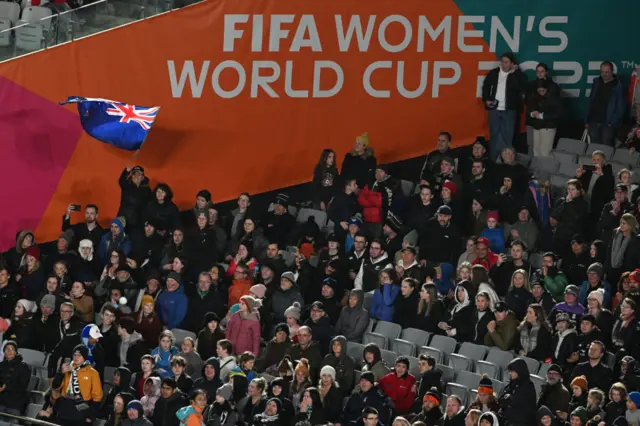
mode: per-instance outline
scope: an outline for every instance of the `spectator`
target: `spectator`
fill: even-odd
[[[181,276],[176,272],[170,272],[167,277],[166,282],[166,291],[162,292],[158,298],[157,302],[158,312],[163,325],[168,329],[176,328],[181,324],[185,317],[188,309],[188,300],[184,293],[184,290],[181,284]]]
[[[189,336],[184,338],[181,347],[181,352],[177,355],[181,357],[186,361],[186,366],[185,370],[186,374],[193,378],[194,380],[200,377],[202,368],[204,364],[202,359],[199,353],[195,351],[195,342],[193,338]]]
[[[100,418],[107,418],[114,409],[114,403],[117,395],[123,393],[127,393],[132,396],[138,393],[130,386],[132,375],[131,371],[125,367],[118,367],[113,374],[111,379],[113,386],[109,391],[103,400],[100,411]]]
[[[231,285],[228,289],[228,301],[227,306],[231,306],[239,302],[241,297],[249,294],[250,289],[253,284],[250,275],[250,268],[244,263],[242,262],[237,264],[232,273],[232,280]]]
[[[171,359],[179,354],[176,346],[174,346],[175,340],[173,333],[169,330],[164,330],[160,335],[158,340],[159,346],[154,349],[151,354],[155,359],[156,368],[161,378],[167,377],[171,375]]]
[[[343,233],[348,232],[349,223],[350,219],[360,210],[357,199],[358,186],[355,178],[344,179],[341,191],[335,191],[335,195],[329,204],[327,213],[330,220],[339,225]]]
[[[429,355],[420,354],[418,358],[418,366],[420,373],[420,381],[417,392],[416,402],[422,401],[427,393],[432,391],[441,392],[442,388],[442,372],[436,369],[436,359]]]
[[[552,364],[549,368],[546,375],[546,380],[542,387],[541,395],[538,401],[539,407],[545,406],[553,413],[561,412],[564,413],[569,413],[569,403],[571,396],[569,392],[564,385],[563,380],[563,373],[561,368],[556,364]]]
[[[484,291],[480,291],[475,298],[475,309],[473,327],[474,325],[474,331],[472,343],[482,345],[488,330],[488,322],[495,321],[495,317],[490,307],[490,295]]]
[[[527,307],[532,303],[532,295],[530,289],[528,274],[522,269],[518,269],[512,274],[511,283],[506,299],[507,304],[514,313],[518,320],[522,320],[526,314]]]
[[[247,295],[240,298],[240,310],[232,315],[226,330],[226,337],[232,344],[236,354],[240,354],[246,351],[256,354],[259,354],[260,338],[260,316],[257,310],[260,306],[253,297]]]
[[[334,374],[333,379],[339,387],[342,394],[345,395],[349,393],[353,390],[355,378],[356,361],[352,357],[347,354],[347,340],[344,336],[338,335],[331,340],[330,347],[330,353],[325,356],[322,363],[323,366],[332,366]],[[321,395],[322,397],[322,384],[321,387]],[[321,378],[322,380],[322,371]]]
[[[363,350],[363,358],[362,373],[369,371],[373,373],[375,382],[378,382],[383,377],[390,372],[390,371],[386,364],[382,358],[380,348],[374,343],[368,343]]]
[[[495,305],[495,320],[487,322],[487,332],[484,337],[484,344],[487,346],[495,346],[504,351],[508,350],[512,347],[518,326],[518,321],[513,313],[509,309],[508,303],[500,302]]]
[[[583,186],[580,179],[572,179],[567,182],[567,195],[559,199],[550,215],[550,222],[552,226],[558,226],[555,235],[555,243],[559,250],[560,255],[568,252],[572,237],[576,234],[583,234],[585,230],[585,226],[589,215],[589,206],[587,201],[584,196]]]
[[[133,372],[140,372],[140,361],[143,355],[149,354],[149,347],[141,335],[134,328],[134,322],[128,318],[123,318],[118,325],[118,334],[121,339],[118,350],[120,366],[125,366]]]
[[[287,194],[279,193],[276,197],[273,204],[274,206],[272,212],[268,213],[264,221],[264,233],[268,241],[277,243],[280,247],[286,247],[289,235],[295,224],[295,218],[288,212],[289,202],[289,197]]]
[[[503,253],[505,248],[504,232],[501,228],[497,227],[499,223],[498,212],[494,211],[490,211],[487,215],[487,219],[486,226],[481,232],[480,236],[488,239],[490,243],[491,250],[495,253]]]
[[[474,336],[474,307],[471,303],[471,283],[468,281],[462,281],[455,289],[455,304],[450,312],[448,320],[439,323],[438,327],[445,332],[448,336],[453,337],[459,342],[472,341]]]
[[[638,320],[636,303],[631,298],[625,298],[622,303],[619,318],[614,325],[612,335],[612,342],[613,348],[618,350],[623,349],[634,357],[638,357],[638,348],[640,336],[640,324]]]
[[[176,415],[180,409],[188,405],[188,401],[186,397],[177,387],[177,385],[174,379],[170,377],[166,377],[162,379],[161,386],[161,397],[158,399],[154,408],[153,416],[151,420],[154,426],[178,426],[180,422]]]
[[[93,324],[88,324],[81,330],[81,336],[82,344],[87,347],[88,353],[86,360],[99,374],[102,382],[104,379],[105,354],[102,346],[98,340],[103,337],[97,325]]]
[[[131,400],[127,405],[127,419],[123,421],[122,426],[153,426],[151,422],[145,416],[143,407],[141,401],[137,400]]]
[[[465,245],[466,251],[462,253],[458,259],[457,267],[460,267],[464,262],[471,264],[476,258],[476,249],[475,244],[477,237],[473,236],[468,237]]]
[[[454,394],[447,397],[447,404],[443,418],[440,424],[443,426],[461,426],[465,424],[465,408],[463,404],[461,398]]]
[[[600,289],[591,292],[587,298],[588,314],[592,315],[595,321],[594,325],[598,327],[602,332],[604,334],[603,341],[607,347],[610,347],[612,331],[615,320],[612,313],[608,310],[603,308],[602,306],[604,299],[604,292]]]
[[[291,423],[295,416],[295,409],[288,395],[288,383],[283,378],[279,377],[274,379],[269,383],[268,394],[268,398],[277,398],[281,403],[281,407],[279,414],[282,424],[286,425]],[[339,407],[342,407],[341,402]]]
[[[552,339],[550,326],[544,316],[543,308],[537,304],[532,304],[529,307],[525,318],[518,327],[519,335],[515,340],[514,349],[517,354],[542,361],[543,361],[552,354]]]
[[[571,382],[571,386],[572,396],[569,405],[569,409],[571,413],[579,407],[585,407],[587,403],[587,397],[588,385],[587,380],[585,376],[576,376]]]
[[[605,413],[602,406],[603,406],[605,398],[604,392],[599,389],[592,389],[588,392],[587,403],[587,415],[589,419],[596,419],[603,420],[605,417]]]
[[[504,233],[507,243],[513,248],[513,242],[518,241],[522,242],[523,251],[534,251],[537,244],[539,232],[538,226],[531,216],[529,207],[525,206],[520,206],[517,215],[517,220],[514,224],[504,223]]]
[[[370,317],[379,320],[391,322],[393,318],[394,306],[395,300],[401,288],[395,282],[396,273],[394,269],[389,268],[381,270],[378,275],[379,286],[374,290],[370,310]],[[372,247],[376,244],[374,241]]]
[[[14,340],[5,340],[3,347],[4,358],[0,363],[0,383],[2,383],[0,395],[0,412],[20,416],[29,400],[28,389],[31,374],[29,366],[23,361],[22,355],[18,353],[18,346]]]
[[[363,188],[367,185],[371,183],[377,163],[373,150],[369,145],[370,141],[368,133],[364,133],[356,138],[352,149],[350,153],[345,154],[340,175],[344,178],[351,178],[355,179],[359,188]]]
[[[614,421],[619,417],[624,417],[627,409],[626,402],[628,394],[624,384],[617,382],[612,385],[609,391],[609,401],[607,404],[605,409],[606,415],[604,419],[605,423],[609,423],[614,424]]]
[[[102,386],[98,372],[87,362],[88,348],[83,345],[78,345],[73,350],[72,363],[63,363],[59,371],[53,379],[52,385],[61,395],[54,407],[54,417],[56,421],[61,421],[66,425],[82,425],[92,422],[99,412],[100,404],[103,398]]]
[[[535,93],[528,93],[527,108],[527,126],[533,128],[533,155],[537,157],[540,156],[549,156],[553,147],[556,132],[562,113],[562,106],[560,100],[560,92],[556,91],[557,85],[549,80],[545,79],[536,79],[536,88]]]
[[[239,416],[232,404],[232,398],[233,392],[231,384],[226,384],[217,389],[215,396],[215,401],[204,411],[204,423],[208,426],[212,425],[227,426],[235,426],[239,420]]]
[[[251,271],[254,270],[257,265],[257,261],[252,254],[254,248],[252,240],[242,240],[238,245],[237,251],[234,253],[227,270],[227,276],[236,278],[234,273],[238,267],[246,268],[247,276],[251,277]]]
[[[620,220],[625,213],[633,213],[633,207],[628,198],[629,187],[620,183],[615,186],[614,198],[605,204],[600,215],[598,226],[599,232],[598,237],[604,241],[607,246],[610,241],[613,232],[620,224]]]
[[[151,346],[155,344],[162,329],[162,324],[160,318],[155,312],[155,307],[154,298],[148,294],[142,297],[141,308],[135,315],[135,328],[141,335],[147,345]]]
[[[219,318],[215,312],[207,312],[204,316],[204,327],[199,332],[197,336],[197,351],[203,359],[207,359],[216,356],[216,346],[219,340],[224,339],[225,335],[219,326]]]
[[[141,222],[141,218],[142,210],[145,206],[151,194],[149,186],[149,178],[145,176],[143,167],[139,166],[129,167],[124,169],[119,178],[119,185],[121,189],[121,198],[120,205],[117,216],[122,216],[127,220],[132,228],[137,227]]]
[[[331,149],[324,149],[321,154],[320,160],[316,165],[314,170],[312,183],[313,185],[313,194],[312,198],[314,203],[314,208],[326,211],[330,201],[335,193],[338,180],[338,170],[336,166],[336,159],[335,152]]]
[[[69,302],[64,302],[60,308],[60,318],[57,322],[56,336],[60,339],[55,343],[51,342],[52,344],[46,346],[54,346],[53,350],[48,361],[48,377],[53,378],[56,373],[60,359],[68,356],[73,353],[73,349],[80,341],[80,335],[83,325],[74,315],[74,308],[73,304]]]
[[[145,391],[144,387],[147,380],[152,377],[156,377],[160,378],[159,374],[155,368],[156,366],[156,358],[148,354],[146,354],[141,357],[139,362],[140,366],[140,371],[134,374],[133,385],[135,391],[135,395],[138,399],[144,396]]]
[[[357,422],[363,414],[367,416],[377,417],[376,422],[367,423],[367,425],[374,426],[379,423],[385,425],[391,420],[391,401],[377,385],[376,387],[374,374],[370,371],[363,371],[359,384],[359,391],[354,392],[349,398],[343,412],[342,418],[340,424],[353,424]]]
[[[415,325],[419,328],[428,332],[433,333],[439,332],[438,324],[444,320],[446,315],[446,311],[443,302],[439,299],[436,285],[432,282],[428,282],[422,285],[420,293],[420,299],[418,305]]]
[[[580,334],[578,337],[578,350],[579,362],[584,362],[588,360],[588,353],[591,343],[596,340],[603,341],[604,339],[604,334],[597,326],[595,317],[590,312],[581,318],[580,325]]]
[[[233,355],[233,347],[230,341],[226,339],[223,339],[218,341],[216,348],[217,355],[220,362],[220,379],[224,382],[228,382],[228,377],[230,372],[237,366],[236,359]]]
[[[415,230],[421,235],[424,231],[424,224],[435,215],[438,207],[438,204],[433,200],[434,196],[431,188],[425,184],[421,184],[419,187],[419,193],[408,198],[405,205],[405,211],[403,216],[408,227]]]
[[[269,243],[263,232],[263,229],[257,225],[257,219],[248,216],[243,219],[243,227],[241,231],[237,233],[233,239],[229,243],[228,251],[231,255],[227,257],[227,261],[233,261],[232,256],[236,255],[241,244],[245,242],[252,244],[251,250],[250,250],[244,255],[248,258],[261,258],[265,256]]]
[[[585,119],[586,127],[589,131],[589,135],[591,139],[591,143],[608,145],[613,147],[616,133],[618,128],[622,121],[625,112],[624,99],[624,89],[622,83],[614,72],[614,68],[612,63],[608,61],[604,61],[600,66],[600,76],[594,79],[591,90],[589,100],[589,105]]]
[[[482,412],[499,412],[500,406],[493,389],[493,383],[489,377],[484,373],[479,383],[477,390],[477,395],[474,401],[469,406],[467,410],[476,409]]]
[[[75,263],[75,278],[86,283],[92,283],[98,281],[101,275],[102,267],[96,253],[95,254],[94,249],[99,243],[99,239],[96,244],[89,239],[84,239],[79,241],[79,257]],[[99,235],[103,235],[101,231]]]
[[[125,228],[127,225],[126,217],[118,216],[110,222],[110,230],[102,236],[98,250],[98,253],[101,260],[102,264],[107,264],[110,260],[107,256],[112,254],[113,251],[122,252],[126,257],[132,251],[132,243],[129,237],[125,232]]]
[[[394,409],[394,415],[400,415],[409,412],[413,404],[415,397],[414,387],[416,382],[415,378],[409,371],[409,359],[403,355],[397,358],[394,371],[387,374],[379,380],[379,386],[392,401]]]
[[[24,265],[21,265],[14,275],[14,280],[20,284],[22,294],[24,294],[28,300],[35,301],[42,290],[42,285],[45,280],[45,271],[40,260],[40,249],[34,245],[25,249]]]
[[[474,265],[478,264],[484,266],[485,269],[489,271],[498,263],[499,256],[490,250],[490,243],[488,239],[483,237],[479,237],[476,241],[476,257],[472,264]]]
[[[574,285],[567,285],[564,291],[564,301],[554,305],[551,311],[550,317],[555,319],[555,313],[553,312],[560,311],[567,312],[575,322],[579,322],[582,316],[585,312],[585,307],[578,302],[578,287]]]
[[[500,414],[508,425],[533,425],[535,421],[537,409],[536,404],[536,389],[531,381],[528,367],[525,361],[519,357],[510,362],[507,368],[509,375],[509,381],[506,387],[501,394],[500,401]]]
[[[145,222],[150,221],[154,223],[156,227],[156,231],[162,236],[164,236],[171,232],[179,223],[179,211],[173,200],[173,192],[167,183],[159,183],[154,190],[154,197],[151,197],[143,211],[142,217]]]
[[[612,373],[610,368],[605,364],[604,364],[602,359],[605,354],[604,345],[600,341],[595,341],[590,344],[588,355],[589,360],[587,362],[579,363],[573,371],[572,378],[579,376],[585,376],[590,390],[591,389],[595,388],[602,389],[609,389],[611,385]]]
[[[549,293],[546,291],[542,282],[538,280],[533,280],[531,284],[532,303],[536,303],[542,305],[545,313],[551,312],[554,306],[555,306],[555,302]]]
[[[29,349],[33,349],[37,347],[37,343],[34,339],[34,328],[36,325],[33,320],[34,314],[36,312],[37,306],[35,302],[25,299],[19,299],[15,305],[13,313],[7,323],[10,324],[8,329],[5,330],[3,337],[14,341],[22,348]]]
[[[474,299],[478,293],[483,292],[487,294],[490,304],[491,309],[493,309],[496,303],[500,300],[489,277],[487,269],[483,265],[477,264],[472,267],[471,283],[472,292],[469,296]]]
[[[309,363],[306,358],[302,358],[297,362],[290,387],[290,393],[293,406],[298,408],[305,389],[312,386],[309,374]],[[287,355],[286,360],[290,359],[290,355]]]
[[[372,239],[369,245],[369,256],[365,258],[354,280],[354,286],[356,289],[360,289],[367,293],[374,291],[379,283],[379,275],[382,270],[392,268],[388,255],[382,247],[381,241],[377,239]],[[374,315],[370,309],[370,316]]]
[[[527,77],[519,70],[514,54],[508,52],[501,55],[500,66],[490,71],[483,82],[482,93],[482,99],[488,111],[491,137],[491,159],[496,159],[503,148],[512,146],[513,138],[518,115],[522,109],[524,96],[526,92]]]
[[[130,401],[134,400],[134,396],[132,394],[125,392],[116,394],[113,401],[112,409],[109,412],[107,418],[106,426],[120,426],[124,421],[127,417],[127,412],[126,407]]]
[[[578,338],[574,324],[567,313],[563,312],[556,313],[555,325],[557,333],[553,338],[552,345],[553,351],[552,362],[561,367],[565,373],[570,373],[579,360],[578,351]]]
[[[326,424],[327,422],[326,410],[323,406],[319,391],[314,387],[309,387],[304,392],[299,407],[299,412],[297,416],[297,422],[306,421],[312,426],[317,426]]]
[[[416,323],[415,319],[417,314],[419,299],[419,293],[416,289],[419,285],[419,281],[414,278],[406,278],[402,280],[400,288],[400,293],[396,298],[394,304],[393,322],[399,324],[403,328],[408,328],[412,326]]]
[[[609,267],[607,273],[608,281],[617,282],[621,274],[625,271],[626,265],[634,247],[631,243],[635,241],[638,231],[638,223],[635,217],[629,213],[625,213],[620,220],[620,226],[614,230],[610,244],[610,253],[608,256]],[[610,307],[610,304],[605,305]],[[611,296],[609,293],[609,300]]]
[[[218,359],[214,357],[211,357],[203,364],[201,374],[200,372],[201,377],[196,380],[193,385],[193,389],[202,389],[207,392],[208,400],[212,403],[214,402],[216,393],[219,388],[223,384],[220,378],[220,363]]]
[[[282,424],[280,419],[282,407],[282,402],[277,398],[271,398],[267,400],[267,401],[263,412],[254,416],[253,421],[253,425],[258,426],[274,426],[280,424]]]
[[[625,416],[627,421],[629,425],[635,425],[639,424],[640,420],[640,413],[638,409],[640,406],[640,392],[632,392],[628,394],[627,405],[627,410]]]
[[[288,354],[293,360],[299,360],[302,358],[308,359],[309,369],[309,376],[315,380],[318,376],[322,359],[322,352],[317,341],[312,340],[312,334],[311,329],[307,326],[303,326],[299,328],[298,337],[299,342],[295,344],[289,349]]]
[[[464,421],[465,426],[469,426],[478,425],[479,423],[480,417],[483,413],[479,410],[475,409],[468,410],[468,411]],[[548,426],[550,425],[545,425]]]
[[[441,393],[436,388],[432,388],[421,398],[415,400],[421,404],[421,412],[415,416],[413,420],[414,422],[422,422],[426,425],[437,425],[443,416],[440,406],[441,398]]]
[[[175,380],[178,387],[183,393],[188,393],[193,386],[193,380],[185,371],[187,365],[186,360],[182,357],[176,354],[171,360],[170,364],[173,375],[171,377]]]
[[[339,423],[342,409],[342,394],[347,391],[341,388],[336,380],[336,371],[331,365],[326,365],[321,368],[320,379],[318,385],[318,390],[323,407],[328,421],[334,423]]]
[[[369,313],[363,307],[363,294],[362,290],[354,289],[349,292],[346,306],[342,308],[340,315],[335,327],[336,334],[344,336],[348,341],[361,342],[364,333],[369,323]]]
[[[436,144],[436,149],[427,155],[421,169],[419,181],[427,180],[428,176],[438,172],[441,162],[444,157],[456,158],[456,150],[451,148],[452,135],[448,132],[439,132]]]

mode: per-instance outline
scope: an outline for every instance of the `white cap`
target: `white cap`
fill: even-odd
[[[98,339],[103,337],[98,326],[96,325],[92,325],[89,331],[89,336],[94,339]]]

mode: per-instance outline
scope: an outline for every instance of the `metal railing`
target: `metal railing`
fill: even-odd
[[[0,62],[58,45],[144,19],[182,7],[199,2],[204,0],[99,0],[71,10],[67,3],[61,4],[48,3],[36,9],[38,13],[42,12],[51,14],[38,19],[28,18],[28,22],[20,20],[17,25],[0,30]],[[22,11],[22,17],[26,16]]]
[[[59,426],[59,425],[49,422],[23,416],[14,415],[2,412],[0,412],[0,418],[11,423],[14,419],[17,422],[12,422],[15,424],[28,425],[26,424],[45,426]]]

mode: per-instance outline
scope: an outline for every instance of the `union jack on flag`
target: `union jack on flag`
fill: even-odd
[[[160,107],[146,107],[98,98],[86,98],[73,96],[60,104],[77,103],[81,123],[86,132],[96,139],[119,148],[132,151],[139,150],[142,146],[157,116]]]

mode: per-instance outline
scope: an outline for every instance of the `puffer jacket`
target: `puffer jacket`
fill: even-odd
[[[354,289],[349,294],[349,298],[354,295],[359,299],[354,309],[348,305],[342,308],[340,315],[335,327],[336,333],[345,337],[348,341],[361,342],[364,333],[369,323],[369,312],[363,308],[363,300],[364,294],[362,290]]]
[[[0,385],[6,385],[5,390],[0,395],[0,405],[4,406],[8,408],[15,409],[22,411],[29,400],[27,389],[30,379],[31,374],[29,366],[23,360],[22,356],[17,352],[15,358],[11,361],[4,359],[0,364]]]
[[[159,377],[155,377],[151,376],[145,380],[145,387],[147,382],[151,382],[153,390],[151,395],[146,395],[141,398],[141,403],[143,407],[144,415],[150,419],[153,414],[156,403],[160,397],[161,393],[161,380]]]
[[[181,284],[174,292],[167,291],[163,291],[158,298],[157,305],[157,310],[164,326],[170,329],[177,328],[182,322],[186,316],[188,307],[188,299],[184,293],[183,287]]]
[[[349,394],[352,390],[355,384],[355,375],[356,363],[354,359],[347,354],[347,340],[344,336],[338,335],[331,340],[330,347],[330,353],[325,356],[323,361],[322,366],[328,365],[333,367],[336,372],[335,380],[339,385],[341,392],[345,395]],[[333,347],[337,342],[341,348],[339,355],[336,356]]]
[[[273,323],[275,324],[286,321],[285,312],[294,302],[298,302],[302,306],[304,306],[304,299],[297,284],[296,284],[287,290],[283,290],[279,285],[277,290],[274,293],[271,300],[271,313],[273,316]]]
[[[375,289],[370,309],[370,316],[378,320],[392,322],[394,309],[395,300],[400,291],[400,286],[395,284],[390,284],[386,285],[382,285]]]
[[[244,313],[239,311],[232,315],[227,326],[226,337],[233,345],[233,350],[235,354],[241,354],[246,351],[258,355],[260,346],[260,316],[255,312],[246,312]]]
[[[369,223],[381,223],[383,220],[383,205],[384,201],[383,193],[381,192],[369,189],[369,186],[365,186],[358,195],[358,203],[364,209],[362,211],[364,222]]]
[[[90,408],[89,414],[94,417],[99,412],[100,404],[103,398],[103,393],[102,386],[98,372],[87,363],[78,369],[78,382],[82,401],[89,404]],[[66,397],[68,393],[69,384],[71,380],[72,372],[64,374],[60,372],[53,378],[52,387],[56,389],[61,393],[62,397]]]

